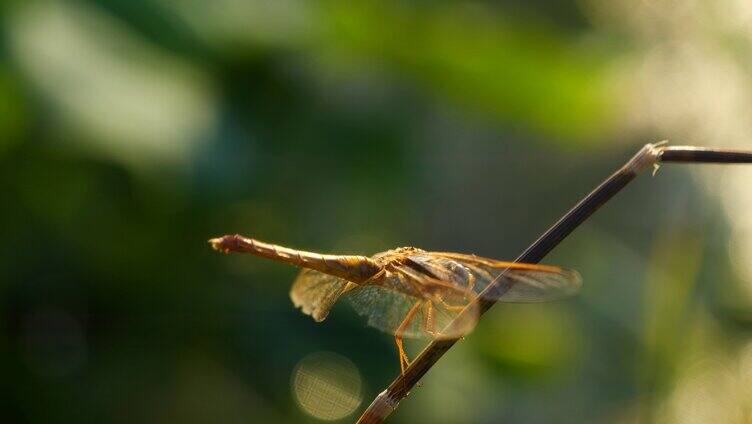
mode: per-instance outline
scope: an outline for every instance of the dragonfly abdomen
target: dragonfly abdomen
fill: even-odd
[[[380,271],[381,267],[369,258],[363,256],[349,255],[328,255],[309,252],[263,242],[250,238],[243,237],[239,235],[227,235],[209,240],[214,249],[225,252],[242,252],[315,270],[347,280],[357,284],[362,284]]]

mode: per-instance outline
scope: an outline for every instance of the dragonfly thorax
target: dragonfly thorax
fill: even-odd
[[[401,247],[383,252],[378,253],[372,256],[372,259],[377,260],[381,262],[388,262],[392,260],[400,258],[404,258],[410,255],[420,253],[425,253],[425,251],[419,248],[406,246],[407,247]]]
[[[414,270],[430,278],[451,284],[457,287],[468,288],[472,288],[475,278],[471,271],[466,267],[460,263],[454,260],[446,258],[441,258],[433,256],[417,254],[409,256],[409,262],[406,264]]]
[[[413,247],[401,247],[374,255],[371,259],[385,269],[381,276],[371,282],[411,296],[420,297],[420,293],[428,286],[435,287],[438,282],[448,289],[453,287],[464,292],[474,288],[475,277],[469,269],[459,262],[449,258],[435,256],[421,249]]]

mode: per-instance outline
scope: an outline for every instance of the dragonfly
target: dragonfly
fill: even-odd
[[[526,303],[552,301],[573,295],[581,288],[581,277],[576,271],[555,266],[501,261],[468,254],[426,251],[415,247],[401,247],[370,256],[318,254],[263,242],[238,235],[227,235],[208,240],[215,250],[226,253],[246,253],[297,266],[303,268],[293,283],[290,294],[293,304],[318,322],[323,321],[340,298],[347,298],[357,313],[365,317],[368,325],[394,336],[402,374],[411,363],[404,349],[404,339],[459,339],[472,330],[480,314],[477,300],[484,299],[505,302]],[[502,285],[505,290],[493,290]],[[498,279],[497,285],[489,288]]]

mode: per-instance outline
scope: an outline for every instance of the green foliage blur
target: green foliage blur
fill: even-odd
[[[750,91],[751,10],[738,1],[667,2],[543,0],[474,1],[130,0],[0,1],[0,360],[3,422],[275,422],[319,422],[297,391],[302,360],[329,351],[348,362],[329,371],[349,372],[346,422],[351,422],[400,371],[392,338],[369,327],[344,303],[320,325],[294,308],[287,294],[297,270],[259,258],[218,254],[210,249],[207,238],[236,233],[309,251],[369,255],[403,245],[511,259],[643,144],[668,138],[677,143],[751,148],[752,106],[742,93]],[[582,294],[568,301],[537,305],[499,304],[435,366],[391,418],[392,423],[749,422],[752,418],[752,235],[752,173],[738,167],[664,166],[654,178],[642,176],[556,249],[546,262],[577,269],[585,278]],[[408,345],[413,357],[423,344]]]

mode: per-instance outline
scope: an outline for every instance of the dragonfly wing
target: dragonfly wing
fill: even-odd
[[[465,316],[469,318],[461,325],[456,325],[451,329],[446,328],[466,305],[451,305],[443,303],[436,299],[421,299],[379,286],[371,285],[357,288],[345,296],[359,315],[366,317],[368,325],[386,333],[395,335],[400,327],[404,325],[400,333],[404,338],[427,339],[437,339],[458,338],[470,332],[477,321],[478,311],[477,305],[471,305]],[[412,308],[419,303],[417,310],[405,325],[405,320]]]
[[[419,299],[375,285],[367,285],[352,291],[346,297],[356,312],[367,319],[368,325],[386,333],[394,334],[410,310]],[[418,333],[419,326],[412,325],[403,332],[408,337]],[[414,323],[420,323],[420,313],[413,318]]]
[[[509,270],[501,279],[504,284],[501,287],[500,294],[490,294],[486,297],[495,298],[502,302],[532,303],[552,301],[572,296],[578,292],[581,286],[581,279],[578,273],[568,270],[561,270],[556,272],[527,270]]]
[[[502,302],[519,303],[533,303],[550,301],[568,297],[578,292],[582,284],[581,277],[576,271],[554,266],[506,262],[469,255],[453,253],[432,253],[438,256],[449,258],[461,263],[475,276],[475,286],[473,291],[480,294],[498,277],[502,274],[499,289],[484,294],[484,297]]]
[[[341,295],[352,288],[356,287],[356,285],[343,279],[309,269],[303,269],[294,282],[290,292],[291,299],[295,306],[301,309],[303,313],[310,315],[315,321],[319,322],[324,320],[333,306]]]

